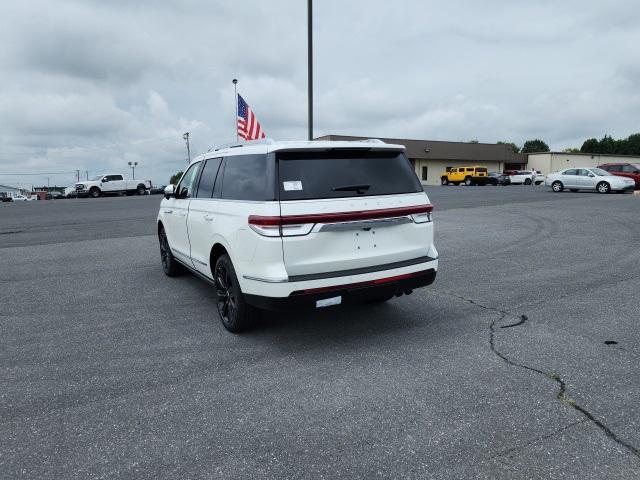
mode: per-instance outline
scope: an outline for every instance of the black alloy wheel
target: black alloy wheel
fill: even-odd
[[[524,184],[526,185],[530,185],[532,184],[532,180],[528,178],[524,180]]]
[[[159,232],[159,240],[161,260],[163,271],[167,276],[171,277],[175,276],[179,273],[180,269],[179,265],[173,256],[171,250],[169,246],[168,240],[164,229],[162,228]]]
[[[223,254],[216,262],[214,272],[214,282],[217,298],[217,307],[219,315],[224,327],[235,334],[249,329],[256,321],[260,314],[259,310],[246,302],[242,292],[233,266],[230,258],[227,254]]]
[[[223,322],[226,326],[235,322],[237,315],[237,301],[234,293],[233,284],[233,280],[230,274],[228,267],[225,263],[221,262],[216,266],[215,284],[218,303],[218,311]]]

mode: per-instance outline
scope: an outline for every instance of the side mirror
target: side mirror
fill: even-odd
[[[105,178],[102,178],[101,182],[105,183],[109,181],[107,177],[103,177]]]
[[[164,195],[165,199],[168,199],[172,197],[175,197],[175,185],[171,184],[167,186],[166,186],[164,190]]]
[[[595,178],[595,175],[591,173],[589,173],[588,176],[593,178],[594,176]]]

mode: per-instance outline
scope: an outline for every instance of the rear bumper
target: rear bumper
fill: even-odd
[[[317,301],[339,297],[339,304],[349,304],[358,303],[388,295],[398,295],[413,289],[428,286],[434,282],[436,275],[436,268],[430,269],[368,281],[295,291],[286,297],[273,297],[245,294],[245,298],[248,303],[258,308],[270,310],[281,310],[317,308]]]

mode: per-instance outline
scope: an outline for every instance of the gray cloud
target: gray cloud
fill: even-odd
[[[3,2],[0,8],[0,151],[0,184],[11,180],[1,173],[29,171],[124,170],[129,159],[141,162],[139,174],[160,182],[183,166],[186,154],[181,134],[190,129],[194,153],[235,138],[232,78],[240,78],[239,90],[252,106],[267,133],[278,140],[306,137],[306,2],[245,2],[190,0],[181,2],[59,1],[34,0],[29,2]],[[439,139],[522,142],[530,137],[542,137],[554,148],[578,146],[584,138],[603,135],[625,136],[638,130],[640,42],[640,7],[635,0],[589,1],[461,0],[457,2],[359,0],[352,2],[326,0],[315,2],[315,100],[317,134],[335,133]],[[71,172],[59,181],[71,182]]]

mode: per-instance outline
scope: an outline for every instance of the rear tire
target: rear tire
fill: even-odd
[[[471,177],[466,177],[464,182],[466,186],[470,186],[474,185],[474,183]]]
[[[610,185],[606,182],[602,181],[603,182],[598,183],[595,189],[599,192],[597,193],[605,194],[610,193],[611,189]]]
[[[144,186],[143,185],[139,185],[137,188],[137,194],[140,195],[144,195],[146,190]]]
[[[224,327],[230,332],[237,333],[244,331],[252,327],[259,316],[260,311],[247,303],[241,290],[239,284],[236,274],[229,256],[225,254],[218,258],[215,265],[214,272],[214,280],[217,297],[217,307],[220,318]]]
[[[441,180],[441,185],[445,186],[449,184],[448,178],[444,177],[442,177]]]
[[[557,193],[562,192],[564,188],[562,182],[558,181],[554,181],[551,186],[552,190]]]
[[[164,228],[161,228],[158,235],[159,235],[160,250],[162,267],[165,274],[170,277],[174,277],[180,274],[182,268],[173,256],[170,248],[168,242]]]

